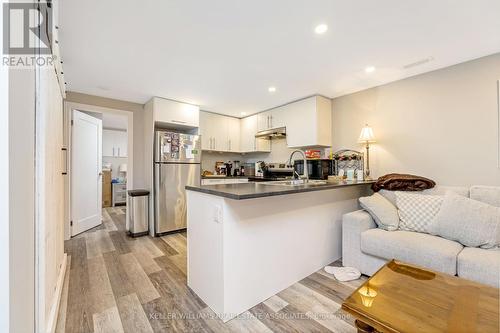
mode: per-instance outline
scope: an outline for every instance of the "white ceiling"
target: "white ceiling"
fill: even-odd
[[[63,0],[61,4],[60,42],[68,90],[142,103],[154,95],[198,104],[205,110],[238,116],[243,112],[250,114],[306,96],[316,94],[334,97],[491,54],[500,52],[500,0],[367,0],[363,1],[327,0],[255,0],[251,1],[231,0],[204,1],[182,0],[173,1],[151,0]],[[316,35],[313,28],[320,23],[327,23],[330,29],[323,35]],[[403,66],[430,57],[434,60],[406,70]],[[376,72],[367,75],[363,69],[368,66],[376,66]],[[267,91],[271,85],[278,89],[273,95]]]
[[[102,124],[103,128],[118,129],[127,130],[128,124],[128,118],[125,116],[107,113],[103,113],[102,116]]]

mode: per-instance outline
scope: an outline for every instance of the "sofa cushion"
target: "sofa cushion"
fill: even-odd
[[[398,191],[396,194],[396,200],[398,212],[400,220],[399,229],[409,231],[423,232],[427,233],[427,226],[434,221],[435,216],[439,211],[443,200],[443,196],[435,195],[425,195],[413,192],[402,192]]]
[[[428,228],[429,233],[443,237],[450,240],[454,240],[459,242],[465,246],[472,247],[492,248],[498,246],[500,242],[500,208],[478,201],[467,198],[452,192],[447,192],[445,196],[439,212],[436,216],[435,221]]]
[[[472,248],[466,247],[459,253],[458,258],[457,272],[458,276],[467,279],[490,285],[497,288],[500,288],[500,250],[496,249],[489,249],[489,250],[477,248]]]
[[[431,189],[426,190],[417,192],[410,192],[413,193],[417,193],[427,195],[444,195],[447,191],[451,191],[466,197],[469,197],[469,188],[465,187],[455,186],[448,186],[438,185]],[[396,206],[396,196],[395,191],[381,190],[378,192],[382,195],[392,203]]]
[[[399,222],[399,218],[397,208],[385,198],[377,192],[372,195],[367,197],[363,197],[359,198],[360,205],[372,216],[378,227],[389,231],[393,231],[398,229]]]
[[[365,231],[361,234],[361,249],[363,253],[390,260],[395,259],[453,275],[456,275],[456,260],[458,253],[462,250],[463,246],[459,243],[435,236],[427,234],[408,231],[399,231],[389,232],[378,228]]]
[[[472,186],[470,190],[470,198],[493,206],[500,207],[500,187],[488,186]]]

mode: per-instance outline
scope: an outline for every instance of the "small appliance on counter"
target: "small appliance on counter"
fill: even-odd
[[[263,177],[264,175],[264,173],[262,169],[262,166],[265,166],[265,162],[261,161],[259,161],[255,163],[255,166],[254,171],[255,169],[254,176],[257,177]]]
[[[217,161],[215,164],[215,172],[217,175],[221,175],[225,176],[226,174],[226,170],[225,163],[222,161]]]
[[[225,163],[225,172],[226,176],[231,176],[231,172],[233,165],[231,162],[232,161],[227,161],[229,162]]]
[[[285,163],[272,163],[258,162],[261,171],[262,176],[258,176],[257,167],[257,162],[256,165],[256,171],[254,177],[249,177],[249,180],[254,181],[276,181],[288,179],[293,177],[294,170],[292,166]]]
[[[241,162],[236,160],[234,161],[233,162],[233,169],[234,167],[233,173],[232,175],[236,177],[240,176],[241,174],[240,163]]]
[[[334,160],[326,159],[308,159],[307,162],[309,178],[310,179],[326,180],[329,176],[336,175],[336,164]],[[294,169],[298,174],[303,174],[304,164],[303,160],[295,160],[294,165]]]

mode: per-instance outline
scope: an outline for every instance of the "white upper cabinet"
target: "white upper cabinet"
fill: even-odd
[[[260,131],[266,130],[271,128],[270,125],[270,119],[271,115],[270,112],[262,112],[258,114],[257,115],[257,130]]]
[[[215,150],[215,144],[214,139],[217,132],[217,125],[218,121],[216,120],[217,115],[207,112],[200,111],[200,119],[199,133],[201,136],[201,142],[202,150]]]
[[[269,129],[282,127],[286,126],[287,119],[284,111],[283,113],[283,107],[279,107],[274,109],[260,113],[258,115],[258,131],[266,130]]]
[[[107,129],[103,129],[102,134],[102,144],[103,146],[102,151],[102,155],[108,157],[127,157],[128,152],[127,146],[128,148],[128,139],[126,131],[113,130]]]
[[[154,121],[172,126],[183,127],[188,127],[192,128],[199,127],[199,113],[200,111],[198,106],[179,102],[156,97],[154,97],[149,103],[153,103]]]
[[[283,106],[282,108],[286,115],[286,123],[287,143],[288,147],[327,147],[331,146],[332,135],[331,100],[321,96],[314,96]]]
[[[241,151],[240,142],[240,119],[232,117],[226,117],[227,139],[227,151],[234,152],[239,152]]]
[[[240,148],[241,152],[271,152],[271,144],[270,140],[259,138],[255,138],[255,134],[258,132],[259,114],[251,116],[241,119],[240,124]]]
[[[200,111],[200,125],[199,132],[202,137],[202,150],[208,150],[226,152],[240,152],[240,119],[216,114],[208,112]]]

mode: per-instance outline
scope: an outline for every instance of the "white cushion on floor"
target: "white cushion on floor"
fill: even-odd
[[[456,260],[458,254],[463,248],[462,244],[439,237],[427,234],[408,231],[396,231],[390,232],[377,228],[362,232],[361,237],[361,249],[363,253],[389,260],[394,259],[453,275],[456,275]]]

